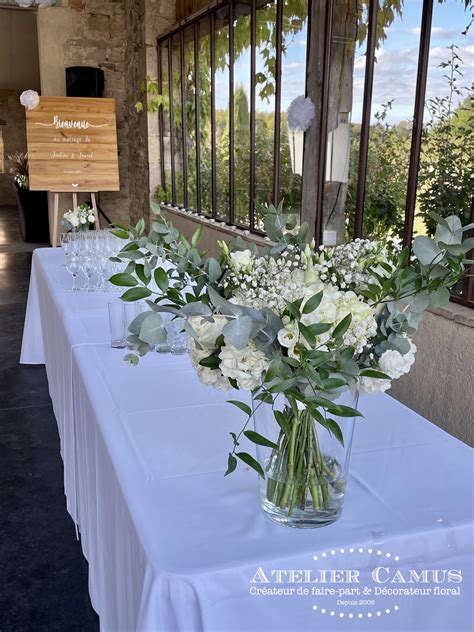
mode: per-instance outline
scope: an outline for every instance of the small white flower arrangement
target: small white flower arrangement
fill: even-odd
[[[70,230],[74,232],[84,230],[88,230],[95,222],[95,217],[92,208],[86,204],[82,204],[72,209],[68,210],[63,216],[63,224]]]
[[[38,106],[40,102],[40,98],[38,92],[31,90],[26,90],[21,93],[20,98],[20,103],[28,110],[33,110]]]
[[[29,189],[29,180],[28,176],[24,175],[15,175],[14,177],[14,181],[17,185],[20,188],[25,189]]]

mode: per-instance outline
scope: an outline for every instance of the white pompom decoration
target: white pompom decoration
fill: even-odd
[[[289,130],[293,132],[305,132],[311,125],[315,117],[315,107],[310,98],[300,95],[293,100],[289,106],[287,111],[288,125]]]
[[[35,3],[39,8],[46,8],[52,6],[56,3],[56,0],[36,0]]]
[[[20,103],[28,110],[32,110],[36,108],[39,104],[40,98],[37,92],[33,90],[27,90],[22,92],[20,96]]]

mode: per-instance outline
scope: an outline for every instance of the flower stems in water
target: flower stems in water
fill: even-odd
[[[329,509],[330,495],[328,483],[324,476],[326,470],[312,416],[305,410],[296,413],[287,408],[285,414],[288,420],[290,429],[289,436],[281,430],[277,443],[278,447],[272,451],[267,469],[267,500],[276,506],[286,511],[290,516],[296,507],[302,510],[307,509],[306,504],[307,496],[311,496],[313,510]]]

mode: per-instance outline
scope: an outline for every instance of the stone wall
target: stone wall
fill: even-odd
[[[474,411],[474,390],[473,386],[474,364],[474,311],[459,305],[452,303],[436,313],[427,312],[414,339],[417,346],[416,361],[409,374],[396,381],[388,393],[445,430],[470,445],[474,445],[473,427]]]
[[[80,65],[98,67],[104,70],[105,82],[104,97],[114,98],[116,102],[117,128],[119,159],[120,192],[104,192],[100,194],[100,205],[112,221],[129,222],[131,196],[130,192],[132,175],[130,168],[129,129],[130,107],[126,92],[126,72],[125,53],[127,42],[125,11],[126,2],[122,0],[84,0],[82,12],[70,8],[72,19],[72,31],[63,43],[63,67]],[[55,8],[51,8],[51,17],[54,17]]]
[[[9,174],[9,165],[6,160],[6,156],[17,151],[22,152],[26,152],[26,134],[25,111],[19,100],[20,91],[12,90],[0,90],[0,120],[5,121],[6,125],[2,125],[1,129],[3,136],[4,151],[5,165],[4,163],[5,172],[0,174],[0,205],[16,204],[16,200],[13,182],[13,176]]]
[[[147,74],[156,78],[156,37],[174,22],[175,0],[85,0],[81,3],[69,1],[69,6],[55,7],[39,11],[39,39],[42,94],[65,94],[64,69],[68,66],[85,65],[104,69],[105,83],[104,97],[113,97],[116,102],[120,177],[121,187],[119,192],[104,192],[100,194],[100,205],[112,221],[118,221],[127,224],[149,214],[150,192],[156,188],[159,169],[157,114],[136,113],[134,106],[139,97],[139,85]],[[54,53],[50,48],[51,39]]]

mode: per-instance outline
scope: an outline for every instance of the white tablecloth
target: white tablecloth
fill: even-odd
[[[360,405],[367,418],[357,423],[345,509],[335,525],[315,530],[294,530],[274,525],[259,512],[258,484],[254,472],[241,468],[230,477],[223,478],[230,430],[240,429],[241,413],[225,402],[229,395],[203,386],[198,382],[187,358],[150,354],[135,368],[121,362],[121,352],[108,347],[107,295],[66,292],[69,282],[58,251],[35,251],[21,362],[41,362],[44,358],[61,440],[68,509],[80,530],[83,550],[89,562],[91,600],[105,631],[195,632],[347,630],[386,632],[472,630],[472,450],[386,395],[364,399]],[[359,584],[317,583],[276,583],[272,570],[358,569],[361,588],[435,587],[435,583],[376,583],[369,573],[378,566],[381,581],[400,570],[405,580],[424,570],[461,570],[462,582],[439,583],[442,588],[461,588],[460,595],[376,595],[340,596],[336,591]],[[256,588],[308,588],[309,594],[251,594]],[[335,595],[310,594],[319,587],[336,589]],[[257,579],[268,578],[270,583],[251,582],[260,567]]]

